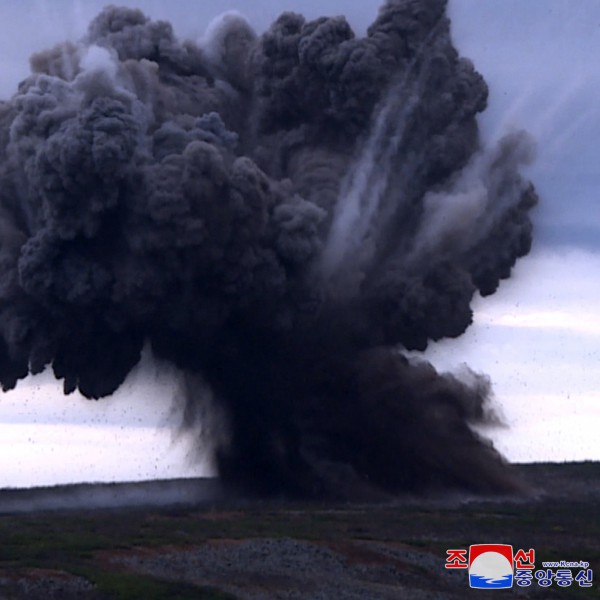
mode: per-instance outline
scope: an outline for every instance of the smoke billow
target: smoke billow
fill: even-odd
[[[451,485],[476,490],[505,490],[514,485],[503,459],[470,426],[487,418],[488,383],[481,377],[467,383],[404,357],[402,350],[424,349],[430,340],[459,336],[473,320],[469,302],[477,291],[490,295],[530,247],[532,227],[528,214],[537,201],[533,188],[518,171],[533,156],[530,142],[521,134],[511,134],[490,151],[480,148],[476,115],[485,109],[488,90],[483,79],[453,47],[444,0],[387,0],[364,38],[357,38],[343,16],[306,21],[300,14],[285,13],[260,37],[238,13],[229,13],[213,24],[200,44],[178,41],[168,23],[151,21],[137,10],[108,7],[93,20],[84,39],[32,56],[32,73],[0,107],[0,377],[4,390],[50,365],[68,393],[77,389],[91,399],[113,393],[139,360],[143,345],[209,386],[229,429],[214,453],[224,479],[265,492],[317,493],[330,491],[342,476],[393,491]],[[191,415],[202,394],[192,386],[187,395]]]

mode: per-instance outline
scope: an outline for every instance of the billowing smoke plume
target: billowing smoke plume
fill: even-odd
[[[139,11],[109,6],[93,21],[84,39],[31,57],[32,72],[11,100],[0,105],[0,378],[4,389],[50,365],[68,393],[76,389],[92,399],[113,393],[138,361],[143,346],[207,383],[227,420],[230,434],[214,451],[223,478],[261,490],[315,493],[333,488],[332,477],[366,481],[389,490],[448,485],[497,491],[511,486],[505,463],[469,426],[485,418],[489,387],[483,378],[466,383],[405,358],[402,349],[424,349],[429,340],[459,336],[471,323],[470,301],[477,290],[490,295],[530,247],[532,226],[527,213],[537,201],[532,186],[519,175],[519,166],[531,159],[531,145],[521,134],[508,136],[491,152],[480,149],[476,115],[485,108],[488,90],[483,79],[452,45],[444,0],[387,0],[365,38],[357,38],[343,16],[307,21],[300,15],[286,12],[260,37],[239,14],[229,13],[212,25],[201,44],[179,42],[168,23],[151,21]],[[191,389],[187,403],[202,402]]]

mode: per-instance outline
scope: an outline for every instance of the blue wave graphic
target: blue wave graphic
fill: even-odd
[[[470,575],[470,584],[471,588],[484,589],[502,589],[511,588],[513,585],[513,575],[508,575],[503,577],[493,578],[475,575]]]

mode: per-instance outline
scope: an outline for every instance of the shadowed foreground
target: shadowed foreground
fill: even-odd
[[[202,498],[194,504],[189,498],[177,504],[90,510],[78,509],[6,514],[0,517],[0,598],[87,599],[271,599],[389,599],[496,598],[498,594],[469,590],[466,571],[451,572],[444,569],[446,550],[481,543],[510,543],[517,549],[536,549],[536,569],[546,560],[588,561],[597,574],[600,570],[600,518],[597,506],[600,499],[600,463],[522,465],[518,467],[535,490],[528,498],[490,499],[458,495],[423,500],[408,496],[390,502],[375,504],[344,504],[264,502]],[[592,588],[567,587],[515,589],[509,594],[526,598],[600,598],[596,581]]]

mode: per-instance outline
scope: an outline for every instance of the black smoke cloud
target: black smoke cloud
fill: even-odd
[[[530,143],[514,133],[489,152],[480,148],[476,117],[487,105],[485,80],[453,48],[444,0],[387,0],[364,38],[357,38],[343,16],[306,21],[301,15],[286,12],[260,37],[235,13],[212,25],[204,43],[179,42],[168,23],[151,21],[137,10],[108,7],[92,21],[85,38],[31,57],[32,73],[0,108],[0,379],[5,390],[50,365],[68,393],[77,389],[91,399],[113,393],[139,360],[143,346],[209,385],[230,433],[213,451],[222,477],[262,492],[325,493],[351,480],[394,491],[444,486],[501,491],[514,486],[504,460],[470,426],[487,418],[488,383],[477,376],[467,383],[404,357],[402,349],[425,349],[429,340],[459,336],[471,323],[470,301],[477,290],[490,295],[530,247],[532,228],[528,213],[537,200],[532,186],[519,175],[519,166],[531,159]],[[190,415],[202,399],[192,386],[187,395]]]

